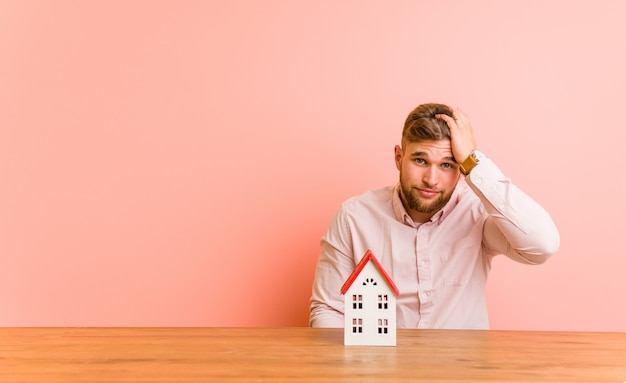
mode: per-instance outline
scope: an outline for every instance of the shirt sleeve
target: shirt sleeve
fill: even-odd
[[[483,240],[486,248],[494,254],[503,254],[516,261],[529,264],[539,264],[544,262],[557,251],[560,245],[560,238],[559,233],[550,215],[539,204],[513,184],[490,159],[485,159],[465,178],[468,184],[481,200],[488,215],[484,225]]]
[[[325,235],[321,240],[321,249],[316,268],[312,291],[310,310],[310,319],[309,323],[311,327],[327,327],[340,328],[344,327],[344,301],[341,291],[342,284],[350,275],[354,269],[355,265],[352,254],[351,237],[348,222],[342,209],[339,209],[331,221]]]

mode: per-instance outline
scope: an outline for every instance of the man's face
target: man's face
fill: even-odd
[[[460,170],[452,154],[450,140],[444,139],[436,141],[405,142],[403,148],[395,146],[395,162],[400,173],[401,199],[409,215],[417,222],[426,222],[448,202],[454,190],[459,179]]]

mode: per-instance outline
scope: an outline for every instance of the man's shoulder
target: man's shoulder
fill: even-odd
[[[391,205],[392,197],[396,186],[386,186],[381,188],[368,190],[361,194],[350,197],[342,203],[342,209],[350,211],[356,209],[361,209],[365,207],[379,207]]]
[[[465,181],[461,179],[458,183],[455,189],[453,196],[444,209],[444,217],[452,214],[456,216],[456,219],[465,219],[469,217],[475,217],[484,214],[484,207],[482,204],[480,199]]]
[[[462,200],[465,204],[476,205],[481,205],[480,199],[476,194],[470,187],[464,179],[458,183],[455,192],[461,202]]]

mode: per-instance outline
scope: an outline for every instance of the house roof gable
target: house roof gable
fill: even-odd
[[[367,250],[367,251],[354,270],[345,282],[341,289],[341,294],[345,294],[367,264],[370,261],[372,261],[381,274],[388,285],[392,290],[396,296],[399,295],[399,291],[397,287],[393,281],[380,263],[371,251],[372,250]]]

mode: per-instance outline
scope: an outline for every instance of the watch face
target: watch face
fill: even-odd
[[[478,161],[482,160],[487,157],[486,156],[484,153],[478,150],[474,150],[472,153],[472,157],[476,160]]]

